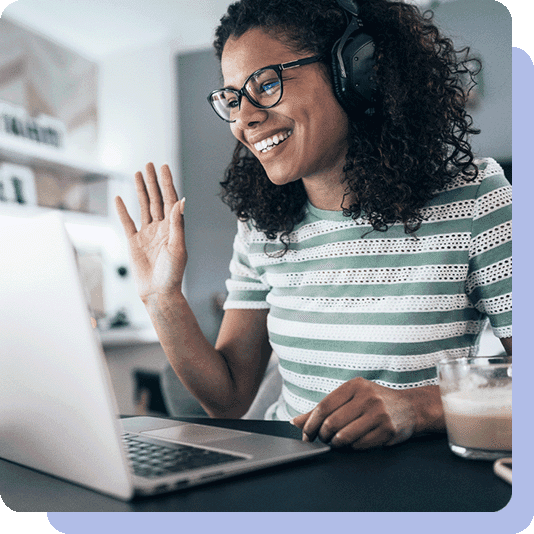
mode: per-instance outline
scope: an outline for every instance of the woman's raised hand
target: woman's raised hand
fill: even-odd
[[[183,213],[185,199],[179,201],[174,187],[170,170],[166,164],[161,168],[159,181],[154,165],[150,162],[146,167],[145,179],[141,172],[136,173],[135,182],[141,215],[141,226],[138,231],[121,197],[115,198],[117,211],[128,240],[130,253],[139,294],[145,303],[152,297],[177,291],[181,292],[183,276],[187,259],[187,253],[185,245]]]

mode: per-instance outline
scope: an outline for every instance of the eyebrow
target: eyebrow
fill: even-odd
[[[292,60],[294,61],[283,63],[272,63],[258,68],[253,71],[246,77],[244,83],[239,87],[235,87],[230,85],[224,86],[219,90],[226,90],[226,89],[230,90],[239,91],[243,87],[247,80],[248,80],[256,73],[264,69],[276,67],[287,64],[290,65],[301,60]],[[284,71],[293,67],[289,66],[281,69],[280,77]]]
[[[249,78],[255,73],[261,70],[272,66],[272,64],[269,65],[266,65],[257,69],[253,71],[247,76],[246,76],[244,81],[243,84],[242,83],[240,87],[231,86],[231,85],[224,86],[220,89],[222,90],[226,90],[226,89],[235,91],[239,91],[244,85]]]
[[[306,58],[293,60],[292,61],[276,64],[269,64],[252,71],[250,75],[245,78],[245,82],[241,86],[240,88],[236,88],[232,86],[224,86],[219,90],[227,90],[239,91],[250,77],[257,72],[267,68],[277,67],[281,67],[280,77],[282,77],[282,73],[286,70],[292,69],[296,67],[302,66],[316,62],[324,58],[324,54],[317,54],[319,55],[311,56]]]

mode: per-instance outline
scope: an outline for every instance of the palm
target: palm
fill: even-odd
[[[186,250],[177,250],[177,246],[171,247],[169,243],[169,222],[166,218],[164,221],[151,223],[129,239],[129,244],[139,293],[142,298],[151,294],[168,292],[176,288],[180,290],[186,261]]]

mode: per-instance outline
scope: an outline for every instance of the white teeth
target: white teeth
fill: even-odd
[[[273,148],[274,146],[279,144],[286,140],[292,133],[292,130],[285,132],[263,140],[254,144],[254,146],[257,150],[265,153]]]

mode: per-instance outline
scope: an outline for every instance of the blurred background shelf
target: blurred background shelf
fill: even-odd
[[[54,170],[56,172],[67,174],[78,180],[100,180],[109,178],[110,173],[98,165],[84,160],[78,155],[73,154],[62,148],[57,148],[6,134],[0,134],[0,160],[9,161],[17,164]]]
[[[158,339],[155,330],[151,327],[133,328],[135,327],[123,327],[121,328],[115,328],[103,331],[99,331],[99,336],[103,346],[106,349],[117,347],[125,347],[133,345],[149,343],[157,343]]]

